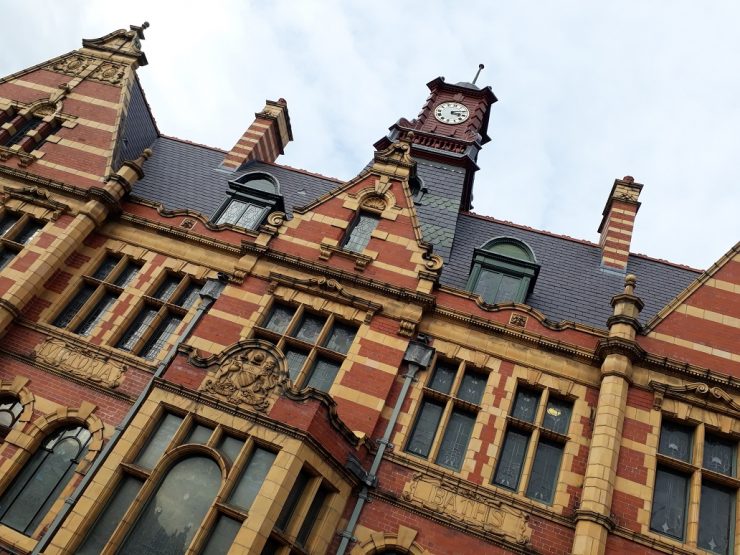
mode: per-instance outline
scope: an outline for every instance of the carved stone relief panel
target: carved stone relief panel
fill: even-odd
[[[446,519],[516,544],[524,545],[530,543],[532,530],[528,523],[528,515],[522,511],[491,496],[466,491],[444,483],[435,477],[419,473],[404,487],[403,498],[409,503],[442,515]]]
[[[275,398],[283,393],[289,385],[289,378],[285,368],[271,351],[259,345],[251,345],[242,350],[233,353],[222,360],[215,371],[211,371],[201,386],[201,390],[213,394],[230,403],[263,412],[267,410]]]
[[[34,351],[35,359],[39,362],[74,376],[94,382],[110,388],[116,388],[122,383],[123,374],[126,370],[126,366],[92,350],[69,344],[59,339],[50,338],[35,347]]]

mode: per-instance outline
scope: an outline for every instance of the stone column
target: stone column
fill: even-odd
[[[103,223],[111,212],[120,210],[120,202],[126,193],[130,191],[133,184],[144,175],[140,165],[151,156],[151,150],[146,149],[138,160],[124,162],[121,168],[102,187],[90,189],[90,199],[64,230],[26,270],[22,281],[15,282],[0,298],[0,338],[4,335],[10,325],[34,296],[38,294],[43,286],[61,265],[87,237],[94,229]]]
[[[610,513],[627,398],[634,360],[641,358],[642,350],[634,340],[640,326],[637,318],[644,304],[634,293],[636,279],[634,275],[626,275],[624,293],[612,298],[613,316],[608,319],[609,337],[598,342],[597,353],[603,360],[601,368],[601,383],[594,423],[594,427],[580,504],[576,512],[576,528],[572,551],[573,555],[602,555],[605,551],[608,534],[613,527]]]

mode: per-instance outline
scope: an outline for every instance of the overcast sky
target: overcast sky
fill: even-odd
[[[488,131],[493,140],[484,147],[475,184],[475,212],[595,242],[603,208],[614,179],[629,174],[644,185],[631,250],[704,269],[740,240],[740,31],[740,5],[736,2],[623,1],[517,2],[365,1],[176,2],[4,1],[0,75],[5,75],[81,46],[81,38],[96,38],[121,27],[150,21],[143,47],[150,64],[138,71],[161,133],[229,150],[268,99],[287,99],[295,138],[278,162],[345,179],[355,176],[372,156],[372,146],[399,117],[415,118],[427,96],[426,83],[440,75],[452,82],[471,80],[479,63],[486,65],[478,84],[491,85],[500,102],[494,105]]]

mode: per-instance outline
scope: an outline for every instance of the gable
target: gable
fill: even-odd
[[[709,269],[660,312],[645,328],[646,337],[643,345],[654,353],[679,359],[696,365],[713,369],[724,374],[740,376],[740,242]]]

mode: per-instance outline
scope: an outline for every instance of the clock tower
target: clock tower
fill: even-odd
[[[390,127],[390,134],[373,145],[378,149],[385,148],[399,137],[413,131],[412,154],[416,159],[442,163],[463,170],[465,175],[462,185],[459,209],[463,211],[471,210],[472,204],[472,190],[474,174],[479,169],[476,163],[478,154],[484,144],[490,141],[487,131],[489,120],[490,106],[498,100],[489,86],[481,88],[472,83],[460,82],[455,84],[447,83],[443,77],[438,77],[427,84],[430,93],[418,116],[412,120],[402,118]]]

